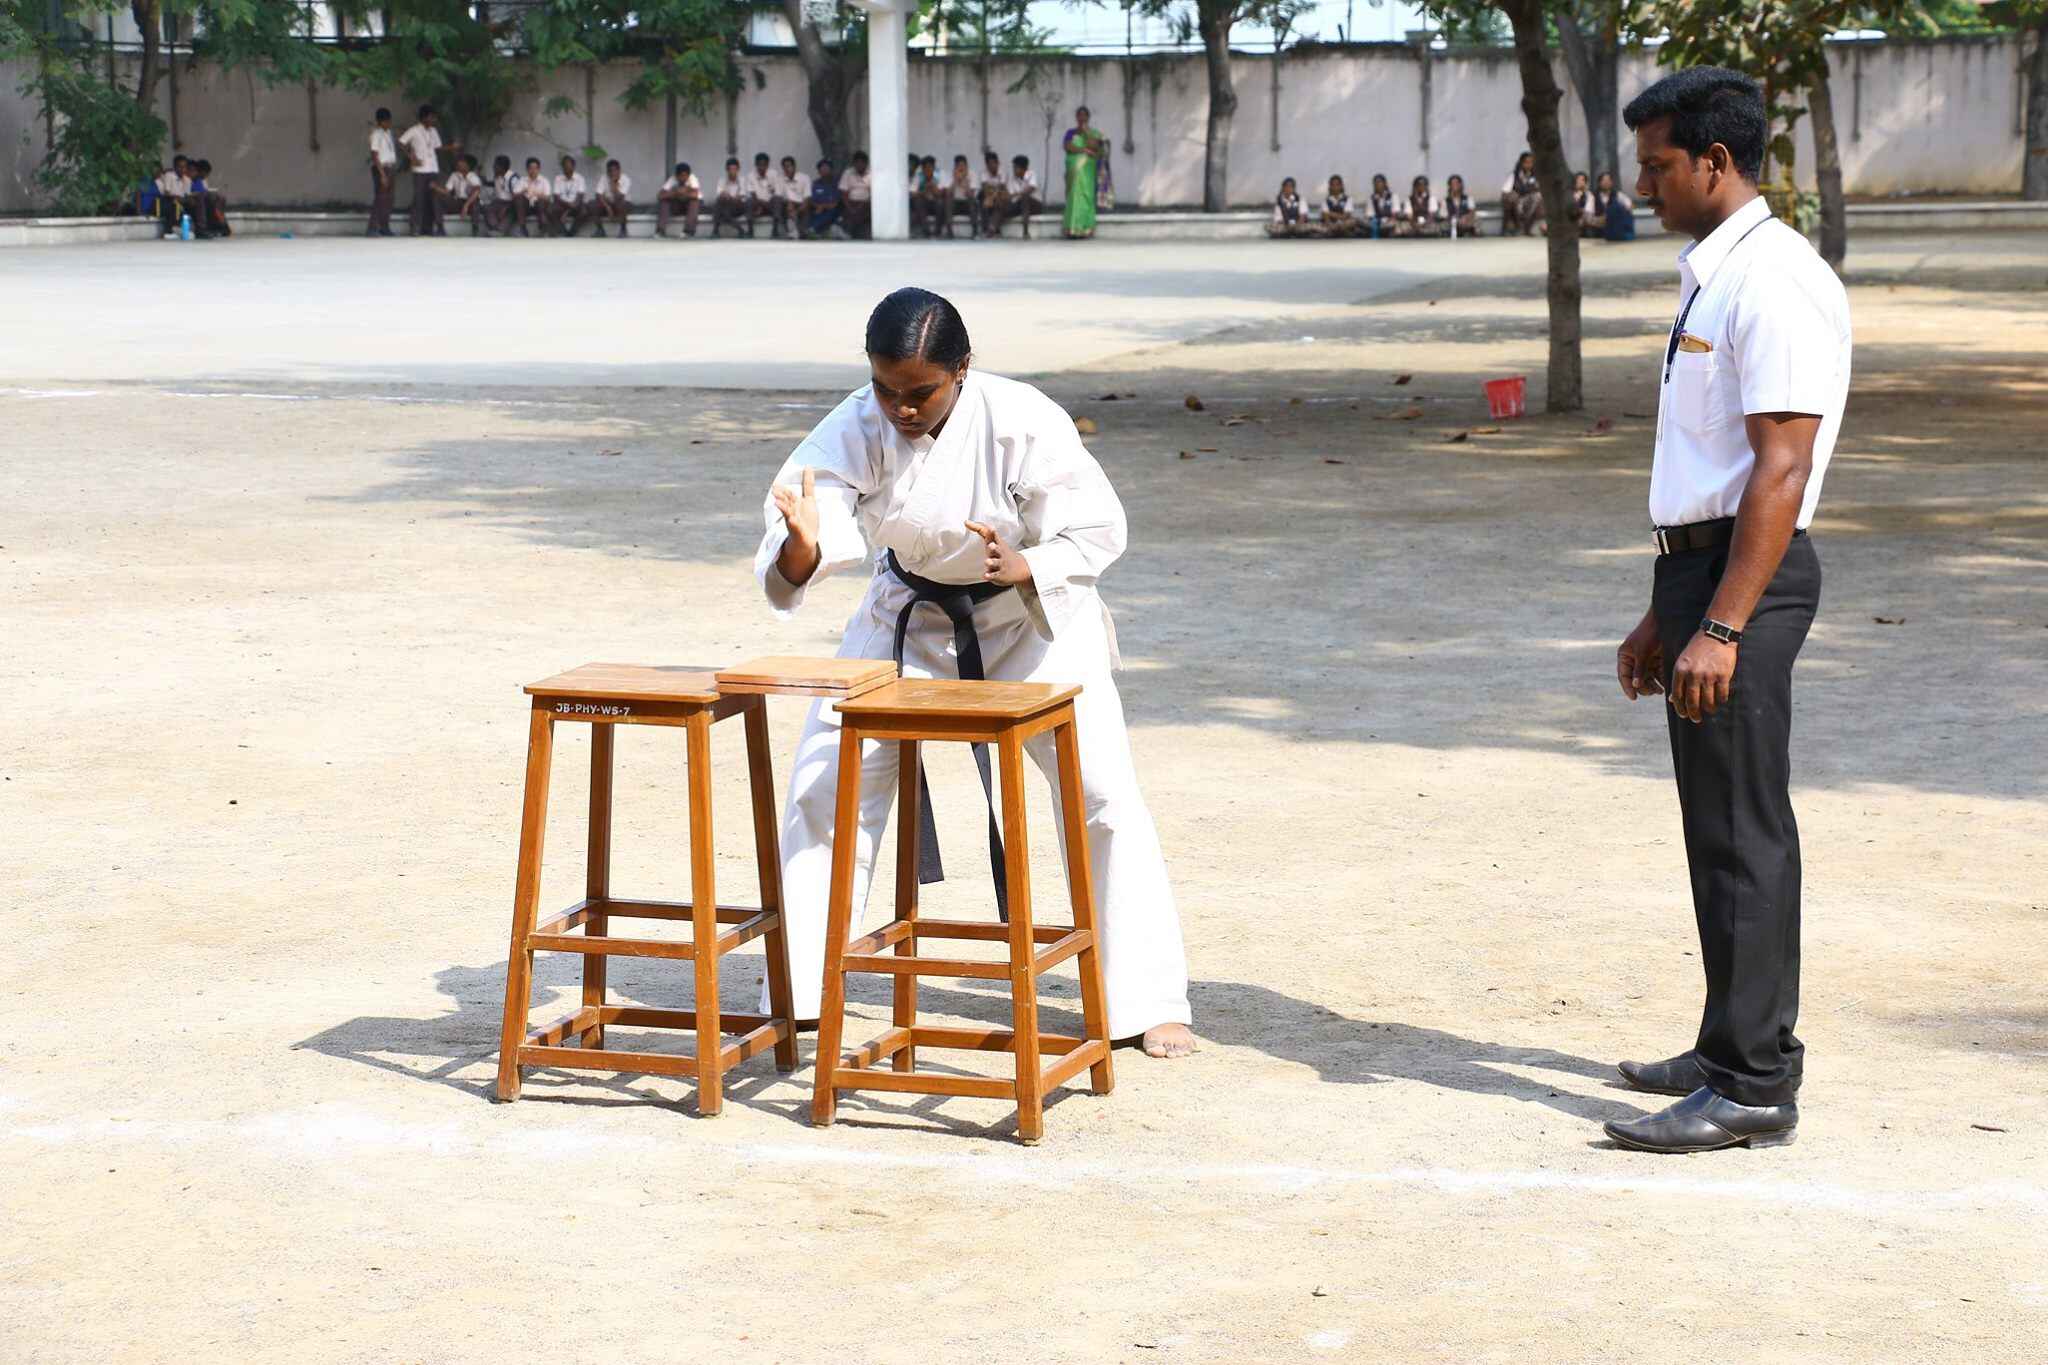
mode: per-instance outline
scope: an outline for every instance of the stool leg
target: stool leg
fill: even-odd
[[[843,961],[848,937],[860,813],[861,753],[858,731],[850,717],[842,722],[838,766],[832,871],[827,923],[812,1116],[813,1125],[829,1126],[836,1116],[836,1078],[844,1030],[845,984]]]
[[[899,921],[916,921],[919,896],[920,795],[922,775],[917,741],[900,742],[897,872],[895,918]],[[916,1023],[918,984],[915,975],[897,974],[893,976],[892,1021],[897,1028],[911,1029]],[[892,1064],[894,1071],[907,1074],[915,1068],[915,1046],[906,1046],[893,1055]],[[916,943],[914,934],[895,945],[897,956],[916,956]]]
[[[774,916],[764,940],[766,974],[771,1011],[788,1029],[773,1049],[777,1070],[786,1073],[794,1070],[797,1063],[794,1016],[783,905],[777,819],[764,697],[753,697],[744,715],[761,908]]]
[[[515,898],[508,962],[497,1088],[500,1101],[517,1100],[522,1083],[517,1053],[524,1040],[531,993],[533,956],[529,941],[536,919],[550,775],[553,715],[538,704],[531,711]]]
[[[691,715],[687,723],[692,886],[692,932],[694,945],[697,1069],[699,1082],[698,1113],[714,1117],[722,1108],[722,1030],[719,993],[719,963],[713,849],[709,736],[711,720],[708,710]]]
[[[1027,820],[1022,775],[1023,751],[1013,730],[1001,736],[1000,747],[1005,869],[1009,916],[1010,980],[1013,1008],[1019,1138],[1025,1144],[1035,1144],[1042,1136],[1042,1059],[1040,1055],[1035,963],[1036,947],[1030,903]]]
[[[591,724],[592,740],[585,897],[594,903],[609,898],[613,799],[613,765],[615,725]],[[608,957],[602,955],[584,955],[582,1001],[585,1009],[601,1009],[606,1001]],[[586,922],[586,937],[605,937],[608,933],[608,915],[593,911]],[[582,1031],[581,1046],[601,1049],[604,1045],[604,1029],[601,1022]]]
[[[1068,718],[1055,727],[1057,765],[1070,895],[1074,926],[1091,934],[1091,945],[1077,956],[1084,1020],[1084,1037],[1104,1042],[1103,1059],[1090,1068],[1093,1093],[1109,1095],[1114,1083],[1108,1044],[1105,989],[1101,969],[1100,935],[1096,923],[1093,885],[1075,726],[1070,707]]]

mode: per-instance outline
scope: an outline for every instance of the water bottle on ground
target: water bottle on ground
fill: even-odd
[[[179,229],[179,240],[187,242],[191,241],[193,237],[193,231],[189,213],[181,213]]]

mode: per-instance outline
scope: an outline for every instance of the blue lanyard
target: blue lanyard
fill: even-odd
[[[1663,383],[1668,385],[1683,329],[1693,306],[1704,286],[1696,285],[1686,300],[1669,335],[1663,378]],[[1729,249],[1728,257],[1732,257],[1736,249],[1756,230],[1773,219],[1768,215],[1745,231]],[[1724,269],[1727,257],[1723,262]]]

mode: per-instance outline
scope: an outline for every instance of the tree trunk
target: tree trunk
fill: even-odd
[[[142,54],[136,93],[137,104],[154,113],[156,90],[162,75],[161,47],[162,35],[161,0],[131,0],[130,10],[141,34]]]
[[[1812,122],[1816,176],[1820,203],[1821,255],[1839,273],[1846,256],[1847,240],[1843,177],[1831,93],[1830,76],[1824,54],[1820,66],[1807,91],[1808,112]]]
[[[1203,40],[1209,88],[1209,100],[1204,171],[1203,208],[1210,212],[1221,212],[1228,208],[1227,182],[1230,134],[1238,102],[1231,73],[1229,40],[1232,23],[1229,5],[1210,0],[1200,0],[1198,26]]]
[[[1563,92],[1554,78],[1545,44],[1546,0],[1511,0],[1501,6],[1511,21],[1523,92],[1522,104],[1545,209],[1548,261],[1549,354],[1545,410],[1556,413],[1582,410],[1580,238],[1570,191],[1571,181],[1558,114]]]
[[[1584,28],[1570,9],[1560,9],[1555,16],[1560,45],[1587,124],[1588,148],[1586,171],[1595,182],[1603,171],[1620,179],[1617,126],[1619,117],[1618,76],[1620,49],[1618,11],[1611,2],[1589,7],[1599,12],[1587,16],[1592,22]]]
[[[2029,69],[2027,85],[2025,153],[2023,167],[2022,198],[2031,201],[2048,200],[2048,17],[2034,31],[2034,47]]]
[[[845,64],[827,47],[817,27],[806,19],[802,0],[783,0],[784,11],[796,39],[799,58],[808,82],[807,113],[823,155],[831,160],[835,168],[843,169],[849,164],[852,136],[846,103],[851,85]]]

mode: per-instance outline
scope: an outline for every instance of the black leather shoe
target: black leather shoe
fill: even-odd
[[[1619,1074],[1634,1090],[1674,1096],[1688,1096],[1709,1082],[1694,1053],[1688,1052],[1676,1057],[1654,1063],[1621,1062],[1618,1067]]]
[[[1661,1153],[1696,1153],[1738,1146],[1759,1148],[1789,1145],[1795,1140],[1798,1112],[1795,1102],[1769,1106],[1744,1106],[1704,1086],[1658,1114],[1630,1120],[1606,1122],[1604,1132],[1619,1145],[1637,1150]]]

